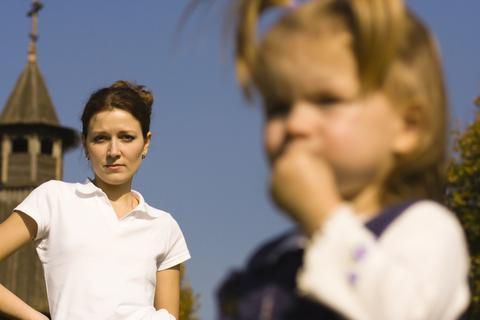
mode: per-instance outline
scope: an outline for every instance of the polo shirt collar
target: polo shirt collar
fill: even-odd
[[[102,189],[98,187],[93,183],[91,179],[87,178],[83,183],[76,183],[76,190],[82,194],[87,195],[101,195],[106,196]],[[155,218],[159,217],[159,214],[149,208],[142,195],[137,191],[133,190],[131,191],[135,194],[139,201],[139,203],[132,211],[132,213],[137,212],[141,214],[145,214],[151,218]]]

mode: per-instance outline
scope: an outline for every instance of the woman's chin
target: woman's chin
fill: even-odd
[[[117,176],[113,175],[103,176],[96,175],[96,180],[100,182],[102,184],[112,186],[120,186],[126,184],[130,184],[132,177],[125,177]]]

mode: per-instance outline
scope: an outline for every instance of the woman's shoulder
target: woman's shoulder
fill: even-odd
[[[174,215],[164,210],[156,208],[146,203],[145,204],[144,209],[149,216],[155,221],[157,226],[163,228],[167,227],[168,228],[173,230],[180,229],[179,223],[177,221]]]
[[[70,201],[66,199],[76,199],[83,194],[90,194],[95,192],[96,190],[91,187],[87,182],[82,183],[78,182],[69,182],[58,180],[50,180],[45,182],[44,182],[34,189],[31,193],[32,196],[40,197],[52,200],[57,199],[64,201]]]
[[[147,203],[145,203],[144,210],[150,215],[155,218],[159,218],[161,219],[175,221],[175,219],[172,214],[166,211],[152,206]]]
[[[49,193],[66,191],[75,188],[76,183],[72,183],[59,180],[51,180],[44,182],[34,189],[36,190],[43,191]]]

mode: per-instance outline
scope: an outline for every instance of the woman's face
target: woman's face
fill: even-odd
[[[141,165],[142,159],[142,155],[146,155],[150,143],[151,133],[148,133],[146,139],[143,137],[139,121],[128,112],[120,109],[113,108],[113,109],[99,112],[92,117],[89,123],[87,136],[85,138],[84,145],[92,167],[96,179],[108,185],[115,185],[130,184],[134,175]]]

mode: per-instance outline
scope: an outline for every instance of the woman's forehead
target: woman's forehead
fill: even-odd
[[[134,129],[139,129],[140,125],[139,121],[129,112],[121,109],[116,108],[112,108],[101,111],[92,116],[89,123],[90,129],[95,130],[104,130],[115,127],[126,127]]]

